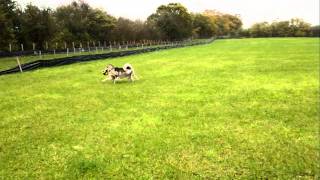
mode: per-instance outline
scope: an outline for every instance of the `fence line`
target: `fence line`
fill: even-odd
[[[46,53],[53,54],[53,52],[58,53],[67,53],[67,49],[71,47],[73,49],[84,52],[91,52],[91,50],[96,50],[97,47],[106,49],[111,47],[111,48],[115,49],[119,49],[119,47],[125,47],[125,49],[130,48],[134,48],[157,45],[165,45],[169,44],[182,43],[189,42],[192,40],[179,41],[157,40],[159,41],[153,40],[143,40],[139,41],[125,41],[119,42],[113,41],[113,44],[110,40],[108,44],[104,40],[102,45],[100,40],[97,44],[93,40],[90,44],[89,40],[86,47],[83,47],[82,41],[78,42],[79,43],[72,42],[68,43],[66,42],[60,43],[63,47],[59,47],[59,43],[55,42],[50,47],[48,43],[49,42],[45,42],[44,48],[38,48],[36,43],[32,42],[32,49],[26,49],[25,45],[20,43],[20,47],[18,51],[13,51],[13,46],[10,42],[9,45],[9,51],[1,51],[0,49],[0,58],[3,57],[13,57],[18,56],[33,55],[37,55],[37,53],[41,50],[43,54]]]

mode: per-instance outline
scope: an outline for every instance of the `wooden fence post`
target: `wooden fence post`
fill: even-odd
[[[20,62],[18,57],[16,57],[17,62],[21,73],[23,72]]]

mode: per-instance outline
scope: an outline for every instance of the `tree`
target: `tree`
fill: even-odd
[[[221,12],[213,10],[205,10],[203,14],[204,15],[208,17],[210,21],[210,25],[214,35],[217,36],[236,36],[240,33],[242,25],[242,22],[239,16],[237,15],[233,15],[221,13]]]
[[[263,22],[261,23],[257,23],[253,25],[250,29],[250,33],[252,37],[270,37],[272,36],[272,32],[270,26],[268,22]]]
[[[311,25],[308,23],[307,23],[301,19],[295,18],[294,18],[290,20],[290,24],[291,34],[293,37],[298,37],[309,36],[310,34]]]
[[[27,5],[25,11],[19,16],[21,16],[19,29],[19,42],[24,44],[26,48],[27,47],[31,48],[32,44],[32,43],[36,43],[39,49],[45,48],[45,42],[46,42],[50,41],[53,37],[56,31],[57,30],[55,21],[51,9],[44,9],[40,10],[37,6],[30,5]]]
[[[74,41],[74,42],[87,41],[99,41],[106,40],[110,39],[110,34],[112,30],[115,26],[116,19],[105,12],[101,10],[97,9],[93,9],[87,4],[81,1],[78,2],[74,1],[70,5],[58,7],[56,11],[55,16],[59,25],[60,31],[56,38],[57,41],[65,41],[69,42]]]
[[[311,27],[311,36],[316,37],[320,37],[320,25],[315,26]]]
[[[248,29],[241,29],[239,32],[239,36],[242,37],[248,37],[246,38],[250,37],[250,30]]]
[[[199,14],[194,14],[192,15],[193,19],[193,26],[194,36],[202,38],[205,38],[212,37],[214,33],[214,31],[210,23],[210,18],[202,14],[198,13]]]
[[[78,41],[82,40],[84,41],[88,41],[90,40],[90,36],[87,31],[88,21],[88,15],[91,10],[89,5],[84,3],[80,4],[74,1],[69,5],[65,6],[61,6],[56,9],[55,16],[56,19],[60,30],[59,34],[57,34],[56,41],[67,42]]]
[[[91,38],[97,41],[104,40],[104,41],[109,39],[110,38],[112,29],[114,29],[116,21],[116,19],[105,12],[101,10],[97,9],[93,9],[93,10],[89,12],[88,18],[87,31]]]
[[[271,25],[272,37],[286,37],[290,36],[291,31],[290,28],[290,22],[288,21],[282,21],[278,22],[273,22]]]
[[[3,49],[9,49],[8,44],[11,43],[15,42],[14,29],[14,23],[13,23],[15,16],[16,5],[14,1],[10,0],[0,0],[0,48]]]
[[[252,37],[301,37],[310,36],[312,35],[311,28],[310,24],[305,22],[301,19],[294,18],[289,21],[286,21],[274,22],[270,24],[266,22],[258,23],[254,24],[249,30]]]
[[[162,33],[165,39],[167,38],[171,40],[181,40],[190,37],[192,34],[192,20],[191,15],[190,15],[185,7],[178,3],[171,3],[167,5],[162,5],[157,9],[156,13],[155,13],[148,17],[148,21],[154,22],[156,26]]]
[[[134,40],[135,38],[133,27],[134,27],[134,22],[128,19],[120,17],[117,21],[114,30],[112,32],[112,36],[113,34],[112,40],[121,41]]]
[[[228,32],[225,32],[229,34],[228,35],[234,36],[238,36],[240,32],[242,26],[242,22],[239,16],[237,15],[224,14],[222,17],[225,19],[225,22],[228,26]]]

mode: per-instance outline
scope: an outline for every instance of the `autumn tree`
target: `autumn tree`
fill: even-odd
[[[193,36],[196,37],[205,38],[212,37],[214,34],[214,30],[211,24],[210,19],[209,17],[204,15],[200,13],[196,13],[198,14],[192,14],[193,22]]]

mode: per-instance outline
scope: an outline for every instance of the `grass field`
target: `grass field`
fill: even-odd
[[[319,38],[281,38],[272,39],[219,40],[207,45],[168,50],[145,54],[45,69],[0,77],[0,177],[16,179],[25,178],[45,179],[62,178],[70,179],[107,178],[125,179],[138,178],[144,179],[155,178],[159,179],[170,178],[188,179],[199,178],[269,178],[290,179],[294,178],[319,179]],[[110,82],[102,83],[102,70],[106,64],[111,63],[120,66],[127,62],[131,63],[140,79],[133,83],[122,81],[114,85]]]

